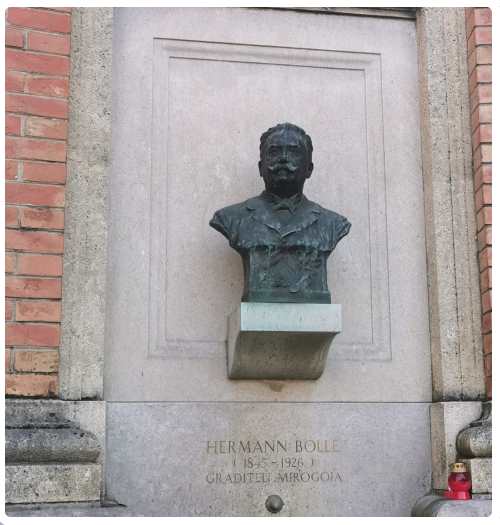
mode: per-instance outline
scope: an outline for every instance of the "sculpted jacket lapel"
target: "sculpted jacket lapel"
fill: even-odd
[[[318,205],[310,201],[304,196],[301,204],[295,211],[290,220],[286,225],[282,226],[279,221],[273,210],[273,204],[261,196],[259,196],[246,204],[247,209],[251,212],[252,219],[263,224],[277,233],[283,238],[291,234],[302,230],[308,227],[318,220],[321,213],[321,211]]]

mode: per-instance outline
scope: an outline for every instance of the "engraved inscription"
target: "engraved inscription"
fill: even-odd
[[[332,439],[300,439],[288,440],[280,439],[266,440],[206,440],[206,451],[208,458],[209,469],[205,476],[205,481],[210,484],[288,483],[331,482],[343,482],[343,476],[327,458],[338,451],[336,442]]]

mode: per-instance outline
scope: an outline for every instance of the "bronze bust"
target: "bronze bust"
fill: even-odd
[[[210,222],[211,226],[221,233],[229,240],[230,246],[240,254],[243,261],[245,281],[242,302],[332,303],[327,281],[327,259],[339,241],[349,233],[351,224],[346,218],[307,199],[303,192],[304,181],[309,178],[313,170],[312,155],[312,141],[303,129],[289,122],[272,127],[261,136],[259,169],[266,188],[260,195],[217,211]]]

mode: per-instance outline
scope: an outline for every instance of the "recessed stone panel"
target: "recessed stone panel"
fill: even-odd
[[[190,20],[182,10],[116,9],[114,36],[113,174],[109,186],[109,247],[105,398],[112,400],[234,400],[413,401],[430,399],[430,368],[426,278],[418,120],[417,72],[414,22],[253,10],[207,9]],[[312,385],[303,381],[276,391],[250,380],[237,387],[225,378],[226,318],[240,301],[243,283],[241,260],[207,224],[215,210],[258,193],[262,187],[257,168],[260,134],[278,121],[292,121],[304,127],[313,139],[315,169],[304,190],[309,198],[348,217],[353,227],[329,261],[329,284],[333,302],[343,305],[343,330],[331,346],[323,377]]]
[[[271,516],[264,506],[267,496],[275,494],[282,498],[285,506],[278,516],[408,516],[415,501],[430,490],[429,404],[328,403],[109,403],[107,486],[108,496],[127,506],[127,515],[164,516]]]

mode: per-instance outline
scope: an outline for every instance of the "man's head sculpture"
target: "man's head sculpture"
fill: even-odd
[[[312,156],[312,141],[303,129],[293,124],[285,123],[273,127],[261,135],[259,170],[267,189],[260,195],[240,203],[218,210],[210,222],[211,226],[227,238],[232,248],[239,252],[243,260],[245,282],[242,300],[249,302],[276,302],[331,303],[331,298],[327,282],[326,261],[340,239],[347,235],[351,225],[346,218],[307,199],[303,193],[304,183],[311,175],[313,169]]]
[[[293,195],[302,193],[303,186],[306,179],[310,177],[313,169],[312,156],[313,147],[311,139],[302,128],[290,123],[282,123],[269,129],[260,136],[260,152],[259,171],[264,180],[267,190],[281,197],[289,197]]]

